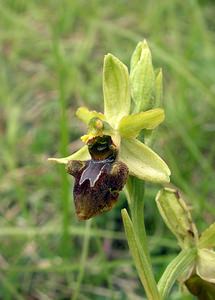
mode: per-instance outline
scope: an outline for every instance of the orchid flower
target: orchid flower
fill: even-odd
[[[133,54],[131,62],[131,69],[130,76],[126,66],[117,58],[111,54],[107,54],[104,59],[103,76],[104,113],[89,110],[85,107],[81,107],[76,111],[76,116],[88,126],[88,132],[80,138],[85,144],[81,149],[69,156],[62,158],[49,158],[49,160],[59,163],[65,164],[68,172],[76,178],[74,193],[77,214],[80,219],[86,219],[102,212],[110,209],[118,197],[118,192],[124,187],[128,174],[132,175],[146,181],[161,183],[169,182],[170,170],[164,161],[148,146],[138,139],[139,134],[143,130],[150,132],[158,126],[164,119],[164,110],[158,107],[146,110],[150,105],[151,98],[157,99],[161,96],[159,94],[160,86],[157,81],[160,80],[161,72],[156,77],[151,63],[150,51],[145,41],[139,43]],[[103,193],[100,189],[101,198],[106,196],[106,204],[98,199],[98,187],[103,185]],[[97,206],[90,209],[93,197],[96,198]]]

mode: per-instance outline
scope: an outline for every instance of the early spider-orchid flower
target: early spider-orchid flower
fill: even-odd
[[[159,183],[169,182],[170,170],[164,161],[151,149],[137,138],[143,129],[149,132],[160,124],[164,119],[164,111],[160,108],[150,109],[146,111],[140,111],[146,108],[140,103],[150,103],[146,91],[151,86],[150,92],[156,97],[156,92],[152,91],[155,86],[156,90],[156,79],[153,78],[154,86],[151,85],[152,78],[143,78],[145,89],[143,89],[140,81],[142,75],[146,75],[151,66],[144,69],[144,65],[147,65],[146,60],[150,60],[147,54],[147,44],[144,42],[138,45],[133,55],[130,78],[127,67],[118,59],[110,54],[106,55],[104,59],[103,80],[104,106],[104,114],[94,111],[90,111],[84,107],[79,108],[76,113],[77,117],[83,121],[88,127],[88,133],[80,138],[85,144],[81,149],[69,156],[64,158],[50,158],[49,160],[64,164],[66,164],[67,172],[75,177],[74,196],[76,211],[79,219],[87,219],[104,211],[110,210],[117,199],[119,194],[126,182],[128,174],[135,176],[145,181],[149,181]],[[143,99],[138,100],[143,93]]]

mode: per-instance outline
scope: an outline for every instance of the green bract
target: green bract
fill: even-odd
[[[157,108],[146,111],[142,111],[148,99],[151,99],[151,93],[153,90],[154,97],[160,99],[162,92],[162,75],[159,71],[156,81],[150,59],[151,54],[145,41],[137,47],[135,51],[139,53],[133,55],[130,78],[134,78],[129,83],[129,75],[127,67],[117,58],[110,54],[106,55],[104,59],[103,80],[104,104],[104,114],[94,111],[90,111],[84,107],[79,108],[76,113],[77,117],[88,125],[88,133],[81,138],[86,144],[95,137],[104,135],[111,136],[113,143],[116,147],[118,152],[118,160],[122,161],[128,166],[130,174],[147,181],[158,182],[169,182],[170,170],[166,164],[156,153],[143,143],[136,139],[142,130],[150,131],[159,125],[164,119],[164,112],[162,108]],[[67,164],[70,160],[85,160],[90,158],[87,147],[85,146],[77,152],[65,158],[50,158],[49,160],[55,161],[59,163]],[[130,115],[131,109],[131,105],[136,113]],[[131,93],[133,96],[134,105],[132,105]],[[143,43],[144,50],[140,49]]]

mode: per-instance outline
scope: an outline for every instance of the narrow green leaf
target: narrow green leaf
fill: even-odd
[[[138,237],[136,235],[133,228],[133,225],[129,216],[125,208],[121,212],[122,214],[123,222],[128,243],[132,256],[133,257],[138,274],[143,285],[144,286],[147,297],[148,300],[159,300],[160,298],[154,277],[152,271],[152,269],[148,262],[147,257],[147,256],[143,251],[139,243]]]
[[[130,97],[129,80],[129,76],[127,68],[121,61],[109,53],[104,59],[103,78],[104,107],[104,112],[107,120],[113,128],[117,128],[118,123],[122,117],[129,114],[130,110]]]
[[[202,233],[198,244],[199,248],[210,248],[215,247],[215,223],[212,224]]]
[[[86,160],[90,159],[90,155],[88,151],[88,147],[86,145],[82,147],[82,148],[71,155],[63,158],[48,158],[49,161],[53,161],[61,164],[66,164],[71,160]]]
[[[153,151],[147,146],[136,139],[122,139],[121,144],[119,156],[122,161],[128,166],[130,174],[139,178],[143,180],[154,182],[169,182],[170,171],[168,167],[164,161]]]
[[[157,108],[157,109],[148,110],[148,111],[135,114],[123,117],[119,125],[119,130],[121,135],[127,138],[136,137],[142,129],[153,129],[159,125],[164,119],[165,115],[163,109],[161,109]]]
[[[167,267],[163,274],[158,283],[158,289],[160,293],[161,297],[161,299],[169,299],[168,296],[170,291],[176,280],[182,276],[187,273],[191,273],[195,264],[195,259],[197,255],[196,253],[196,249],[188,249],[181,251],[177,257],[173,260],[170,263]]]
[[[89,111],[88,108],[84,107],[79,107],[81,108],[78,108],[76,112],[76,116],[83,122],[88,125],[91,119],[96,117],[97,118],[102,119],[100,120],[105,120],[105,118],[104,114],[103,114],[99,112],[93,111]]]
[[[191,215],[188,208],[186,204],[177,191],[169,188],[165,188],[158,192],[156,199],[157,206],[162,217],[167,226],[177,238],[181,247],[184,248],[191,246],[189,245],[194,245],[198,238],[197,230],[194,223],[193,223]]]

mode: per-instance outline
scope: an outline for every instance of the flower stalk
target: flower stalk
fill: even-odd
[[[150,258],[148,248],[147,237],[145,228],[144,217],[144,194],[145,186],[143,181],[136,178],[132,176],[130,176],[126,184],[126,194],[128,201],[131,214],[131,219],[133,224],[134,230],[140,241],[140,244],[143,249],[144,252],[148,259],[149,260]]]

